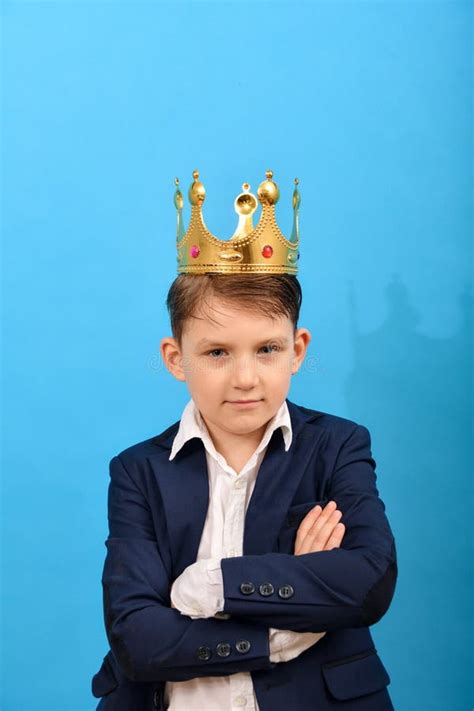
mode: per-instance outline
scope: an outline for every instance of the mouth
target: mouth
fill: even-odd
[[[262,399],[258,400],[246,400],[230,401],[226,401],[228,405],[229,404],[235,407],[240,408],[248,408],[257,406],[261,401],[262,403]]]

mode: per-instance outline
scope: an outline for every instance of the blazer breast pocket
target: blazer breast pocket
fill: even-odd
[[[322,509],[329,503],[329,499],[325,499],[321,500],[314,500],[293,505],[289,507],[286,518],[286,526],[298,528],[301,522],[309,512],[312,509],[318,505],[320,505]]]

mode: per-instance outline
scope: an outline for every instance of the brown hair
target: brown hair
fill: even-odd
[[[208,305],[207,296],[214,296],[227,303],[238,304],[242,309],[265,314],[270,318],[275,319],[282,316],[288,316],[292,322],[296,332],[302,300],[302,292],[300,284],[296,276],[287,274],[216,274],[207,273],[198,275],[190,274],[179,274],[171,285],[165,302],[169,313],[173,336],[181,347],[183,334],[186,320],[192,318],[200,318],[196,313],[203,312]]]

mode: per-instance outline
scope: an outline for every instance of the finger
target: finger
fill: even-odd
[[[308,535],[312,537],[314,541],[322,532],[324,538],[323,543],[325,543],[329,535],[331,534],[334,527],[342,514],[336,507],[335,502],[333,507],[327,507],[313,524],[311,528],[308,531]]]
[[[319,542],[315,539],[319,531],[325,524],[337,508],[337,504],[334,500],[330,500],[323,510],[319,504],[312,509],[303,520],[298,529],[295,542],[295,554],[303,554],[309,552],[315,552],[323,549],[329,534],[326,537],[323,541]]]
[[[315,548],[315,539],[318,532],[323,526],[331,515],[336,509],[337,505],[335,501],[330,501],[323,509],[318,505],[307,514],[300,525],[297,532],[295,550],[297,546],[301,553],[312,552],[318,550],[322,550],[322,546]]]
[[[319,504],[312,509],[306,515],[300,524],[297,531],[297,539],[298,537],[302,540],[318,518],[321,514],[322,508]]]
[[[308,512],[298,528],[297,536],[301,542],[317,521],[321,521],[319,527],[323,525],[332,512],[336,509],[337,505],[335,501],[331,501],[322,509],[320,505],[316,506]]]
[[[318,542],[324,546],[326,545],[328,540],[333,533],[336,526],[339,522],[342,515],[341,511],[336,509],[331,515],[325,524],[318,530],[317,537]],[[312,535],[312,532],[310,531],[309,535]]]
[[[345,527],[343,523],[338,523],[335,527],[334,531],[328,540],[324,550],[330,550],[334,548],[338,548],[340,545],[345,532]]]
[[[319,551],[323,550],[329,538],[333,534],[334,529],[342,515],[341,511],[335,509],[324,524],[322,526],[319,520],[312,529],[308,532],[304,544],[310,546],[311,551]]]

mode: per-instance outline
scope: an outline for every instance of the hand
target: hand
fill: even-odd
[[[330,501],[323,510],[319,504],[311,509],[302,521],[298,529],[296,538],[294,555],[300,555],[312,552],[317,552],[329,550],[340,546],[345,530],[345,526],[339,520],[343,513],[337,509],[337,505],[335,501]]]

